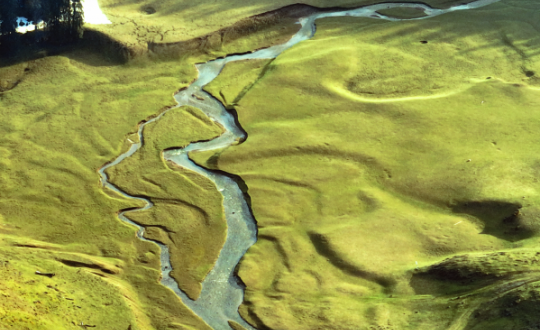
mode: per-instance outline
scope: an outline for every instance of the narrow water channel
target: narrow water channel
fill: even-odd
[[[201,89],[216,78],[227,63],[235,61],[254,59],[268,59],[275,58],[285,50],[300,42],[311,38],[315,33],[315,21],[320,18],[349,16],[354,17],[365,17],[395,21],[406,20],[384,16],[376,11],[393,8],[413,8],[422,9],[426,15],[418,19],[425,19],[458,10],[474,9],[494,3],[501,0],[479,0],[466,4],[452,7],[448,9],[434,9],[425,5],[409,3],[388,3],[368,6],[350,10],[340,10],[332,12],[322,12],[300,19],[301,29],[286,43],[242,55],[234,55],[196,65],[200,76],[189,87],[176,94],[177,107],[189,105],[200,109],[210,118],[224,127],[225,131],[222,135],[210,141],[190,144],[184,148],[172,149],[163,152],[164,158],[211,180],[223,196],[223,207],[228,225],[226,241],[213,268],[203,282],[201,294],[197,300],[192,300],[183,293],[170,275],[171,269],[169,250],[165,245],[154,241],[161,249],[162,284],[173,290],[191,310],[199,316],[212,328],[218,330],[230,330],[229,320],[235,321],[249,330],[255,330],[238,314],[238,307],[243,302],[244,289],[234,273],[234,269],[249,247],[255,243],[257,231],[256,223],[247,205],[242,192],[236,183],[228,177],[205,169],[192,162],[188,156],[188,152],[213,150],[231,146],[245,138],[245,133],[236,123],[233,117],[220,102]],[[140,142],[132,144],[130,149],[99,170],[103,186],[115,191],[128,198],[146,202],[145,207],[130,212],[147,210],[153,206],[149,200],[128,195],[110,183],[105,172],[108,168],[116,165],[136,152],[144,144],[143,133],[145,125],[160,119],[164,113],[140,125],[138,133]],[[144,228],[130,221],[122,211],[118,218],[138,228],[137,236],[142,240],[151,241],[143,237]]]

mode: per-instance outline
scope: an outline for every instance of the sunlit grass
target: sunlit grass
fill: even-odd
[[[115,215],[122,209],[138,205],[102,188],[97,171],[102,165],[113,159],[129,146],[127,136],[136,130],[138,122],[174,104],[173,92],[188,83],[196,74],[192,59],[175,62],[135,62],[125,66],[114,66],[105,59],[87,52],[77,51],[65,56],[50,57],[2,69],[2,79],[12,78],[20,80],[16,87],[3,93],[0,98],[0,108],[3,118],[0,128],[2,135],[0,142],[2,175],[0,179],[1,197],[2,231],[22,240],[32,240],[60,246],[64,251],[120,260],[120,273],[106,275],[120,287],[111,286],[109,290],[117,296],[122,296],[125,288],[134,288],[129,303],[115,300],[114,304],[124,304],[125,311],[109,309],[114,316],[98,312],[101,305],[84,305],[80,320],[107,329],[127,328],[131,321],[132,327],[141,329],[160,328],[173,323],[190,325],[198,329],[206,326],[185,307],[174,293],[159,284],[160,270],[158,247],[135,237],[136,229],[122,223]],[[57,329],[67,328],[80,318],[48,318],[42,314],[37,315]],[[96,281],[95,288],[107,285],[101,277],[92,274],[93,267],[79,265],[86,278]],[[42,256],[52,271],[61,266],[56,252],[52,251]],[[7,260],[20,258],[31,250],[19,248],[2,257]],[[23,317],[17,317],[13,324],[22,327],[26,324]],[[85,283],[79,282],[68,285],[75,291]],[[57,304],[44,295],[42,303]],[[55,281],[64,278],[58,269],[58,276],[51,279]],[[198,139],[196,131],[192,139]],[[34,276],[26,273],[25,278]]]
[[[197,109],[186,107],[171,110],[158,121],[145,126],[145,145],[133,156],[107,171],[112,183],[132,195],[144,195],[156,205],[148,211],[127,213],[129,218],[148,227],[146,237],[157,240],[169,246],[173,270],[172,275],[178,282],[181,289],[194,299],[200,294],[201,283],[213,266],[225,241],[226,233],[226,225],[222,210],[222,197],[211,181],[189,171],[166,164],[162,157],[161,151],[173,147],[182,147],[194,140],[206,140],[221,135],[221,129]]]
[[[504,329],[509,324],[496,313],[502,312],[500,305],[488,321],[468,319],[483,300],[495,298],[495,290],[504,291],[504,281],[493,284],[492,292],[466,300],[466,308],[446,298],[457,289],[468,291],[467,282],[444,283],[436,289],[426,284],[422,291],[410,282],[416,269],[437,263],[449,256],[473,253],[478,256],[476,279],[490,272],[489,264],[501,272],[508,267],[482,253],[518,248],[537,249],[540,205],[536,132],[540,117],[535,111],[538,95],[539,44],[533,32],[538,24],[526,9],[509,10],[503,3],[481,10],[445,15],[433,20],[393,23],[364,19],[340,18],[318,21],[315,38],[292,47],[266,67],[264,76],[251,86],[263,69],[248,61],[231,63],[207,89],[230,104],[234,101],[239,120],[249,137],[243,144],[222,151],[217,159],[208,153],[190,155],[196,162],[239,175],[246,183],[259,229],[259,241],[249,250],[241,264],[239,274],[247,286],[246,303],[240,309],[251,322],[274,329],[366,329],[390,326],[402,329],[458,329],[470,324],[489,324],[491,328]],[[503,208],[487,212],[499,218],[486,219],[485,214],[458,211],[455,205],[465,201],[497,201],[506,205],[522,205],[522,225],[514,228]],[[532,303],[533,285],[515,294]],[[466,261],[456,262],[455,269],[468,269]],[[532,264],[527,270],[533,279],[538,268]],[[459,319],[460,307],[468,318]]]
[[[200,1],[178,0],[154,0],[136,1],[100,0],[99,5],[103,11],[112,22],[112,27],[116,28],[116,32],[109,26],[95,27],[101,30],[110,32],[113,36],[117,35],[119,39],[133,42],[135,35],[133,22],[148,29],[164,33],[164,42],[176,42],[195,38],[217,30],[221,28],[230,26],[242,19],[298,3],[290,0],[265,1],[261,0],[247,2],[238,0],[230,1],[220,1],[206,0]],[[361,0],[353,2],[346,0],[341,0],[330,2],[323,0],[312,0],[302,3],[322,8],[327,7],[356,7],[381,2],[376,0]],[[426,0],[425,3],[437,8],[446,8],[460,1],[434,0]],[[417,2],[412,0],[406,0],[403,2]],[[139,34],[146,29],[139,29]]]

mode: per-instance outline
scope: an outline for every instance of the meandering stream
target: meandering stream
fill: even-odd
[[[368,6],[350,10],[342,10],[331,12],[322,12],[300,19],[301,28],[288,42],[246,54],[229,56],[196,65],[200,76],[189,87],[176,94],[177,107],[188,105],[197,107],[213,120],[221,125],[226,130],[222,135],[210,141],[190,144],[184,148],[163,151],[164,158],[206,177],[212,181],[223,196],[223,206],[228,226],[227,238],[214,267],[203,281],[201,295],[197,300],[192,300],[179,289],[178,285],[170,275],[172,269],[167,246],[143,237],[144,228],[128,219],[125,215],[126,211],[119,214],[120,219],[138,228],[137,236],[142,240],[155,242],[161,249],[162,284],[173,290],[191,310],[199,316],[211,327],[218,330],[230,330],[229,320],[235,321],[247,329],[254,330],[238,313],[238,307],[243,302],[244,290],[234,273],[234,269],[249,247],[255,243],[257,230],[256,223],[245,200],[242,192],[236,183],[227,176],[210,171],[197,165],[188,158],[188,152],[213,150],[231,146],[245,138],[245,133],[236,123],[234,118],[220,102],[201,89],[216,78],[227,62],[252,59],[269,59],[277,57],[282,52],[300,42],[311,38],[315,33],[315,22],[318,18],[347,16],[358,17],[367,17],[392,21],[405,20],[385,16],[376,12],[384,9],[408,7],[422,9],[426,15],[417,19],[425,19],[458,10],[464,10],[482,7],[501,0],[480,0],[446,9],[434,9],[424,5],[409,3],[388,3]],[[146,202],[145,207],[128,212],[147,210],[153,206],[149,200],[142,198],[128,195],[110,183],[105,172],[108,168],[118,164],[135,153],[144,144],[143,133],[145,125],[159,120],[164,113],[140,125],[138,132],[140,142],[132,144],[129,150],[101,168],[99,172],[103,186],[115,191],[128,198]]]

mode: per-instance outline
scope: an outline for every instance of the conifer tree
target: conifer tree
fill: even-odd
[[[44,11],[43,9],[44,5],[49,1],[47,0],[26,0],[25,3],[25,18],[26,16],[30,22],[31,20],[36,27],[37,30],[37,25],[39,21],[43,19],[44,15]]]
[[[17,34],[16,32],[17,24],[18,11],[20,11],[20,6],[18,0],[0,0],[0,14],[2,17],[2,22],[0,25],[0,55],[7,56],[16,54],[19,48],[19,44]]]
[[[84,23],[84,14],[82,4],[80,0],[74,0],[71,2],[72,8],[72,19],[70,29],[76,38],[82,36],[83,25]]]
[[[61,26],[61,22],[63,17],[63,13],[65,10],[62,5],[63,0],[47,0],[45,14],[43,19],[46,27],[49,33],[51,38],[58,38],[60,34]]]
[[[19,6],[17,0],[0,0],[0,14],[2,22],[0,25],[0,32],[3,36],[7,36],[16,33],[18,10]]]
[[[45,26],[45,30],[36,35],[35,43],[43,45],[43,39],[54,44],[63,44],[75,41],[81,37],[84,20],[84,15],[81,0],[0,0],[0,53],[6,55],[13,55],[16,51],[20,44],[21,34],[16,32],[17,26],[17,17],[24,17],[36,24],[42,20]]]

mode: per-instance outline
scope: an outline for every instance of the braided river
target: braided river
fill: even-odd
[[[238,125],[233,115],[225,109],[224,105],[202,89],[218,76],[225,65],[230,62],[253,59],[269,59],[276,58],[284,51],[298,43],[312,38],[316,31],[315,21],[320,18],[349,16],[354,17],[363,17],[393,21],[425,19],[451,12],[479,8],[501,0],[478,0],[470,3],[443,9],[435,9],[425,5],[413,3],[387,3],[367,6],[349,10],[322,11],[300,19],[301,28],[290,40],[283,44],[240,55],[233,55],[196,65],[200,76],[188,87],[178,92],[174,97],[178,103],[177,107],[188,105],[200,109],[212,120],[220,124],[224,129],[224,133],[218,137],[209,141],[192,143],[184,148],[172,149],[163,152],[164,159],[169,160],[184,168],[195,172],[211,180],[223,197],[223,207],[228,227],[226,241],[213,268],[203,282],[200,297],[196,300],[189,299],[170,275],[172,269],[170,259],[169,249],[162,243],[147,239],[143,236],[145,228],[131,221],[125,216],[125,212],[144,211],[154,206],[150,200],[129,195],[110,183],[105,172],[108,168],[118,164],[138,151],[144,143],[143,132],[145,125],[160,119],[168,110],[156,117],[140,125],[138,130],[139,142],[132,144],[129,150],[101,168],[99,172],[103,186],[131,199],[146,202],[145,206],[135,210],[123,211],[118,216],[121,220],[138,228],[137,235],[139,239],[156,243],[161,249],[161,260],[162,284],[174,291],[183,302],[212,328],[218,330],[230,330],[229,320],[236,322],[249,330],[255,329],[240,316],[238,309],[243,300],[244,287],[233,271],[249,247],[257,241],[257,229],[256,222],[237,183],[228,176],[206,169],[192,162],[188,156],[190,151],[204,151],[220,149],[235,145],[246,139],[246,133]],[[378,11],[392,8],[410,8],[421,9],[426,15],[418,18],[400,19],[382,15]]]

